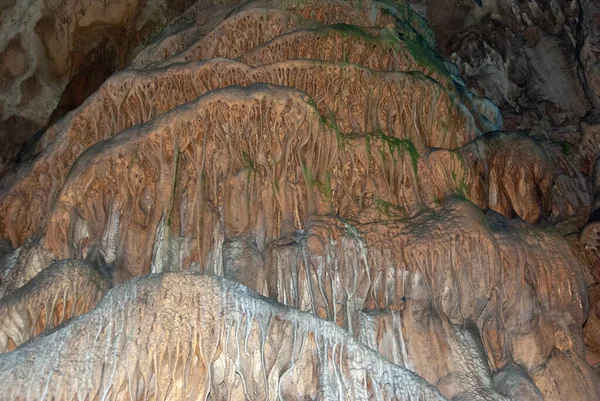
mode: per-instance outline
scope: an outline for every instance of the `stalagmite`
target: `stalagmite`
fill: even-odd
[[[182,400],[191,399],[294,399],[303,398],[338,399],[348,397],[359,400],[375,398],[383,400],[444,400],[437,390],[416,374],[389,362],[335,325],[253,294],[241,285],[217,278],[187,273],[167,273],[131,281],[112,290],[94,311],[11,353],[0,355],[0,380],[3,384],[3,398],[18,400],[64,399],[73,400],[82,398],[119,400],[132,399]]]

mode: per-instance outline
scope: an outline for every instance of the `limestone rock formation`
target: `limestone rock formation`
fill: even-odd
[[[483,19],[489,3],[462,5],[441,18],[438,3],[411,1],[433,27],[404,0],[314,0],[274,1],[198,0],[138,52],[125,70],[84,73],[68,85],[84,85],[98,72],[104,82],[85,100],[75,88],[60,104],[73,109],[21,150],[20,161],[6,168],[0,179],[0,400],[86,399],[143,400],[231,399],[482,400],[600,400],[600,125],[595,102],[596,62],[593,57],[596,35],[577,36],[581,76],[589,83],[576,89],[569,80],[502,92],[494,79],[469,70],[482,61],[464,52],[473,46],[466,38],[452,63],[441,59],[465,27]],[[545,33],[534,27],[525,37],[538,37],[540,49],[522,45],[506,51],[538,52],[529,68],[541,79],[559,32]],[[551,100],[544,113],[557,112],[542,129],[529,123],[530,114],[514,112],[543,97]],[[501,40],[493,36],[472,39],[490,50],[481,57],[492,57]],[[436,35],[451,19],[468,11],[478,18],[461,19],[444,36]],[[573,22],[557,5],[552,10],[568,32]],[[539,15],[521,14],[519,24],[542,24]],[[150,21],[151,1],[134,15],[142,21]],[[585,10],[578,29],[595,31]],[[74,23],[72,34],[84,25],[84,17]],[[165,5],[184,9],[185,1]]]
[[[37,0],[33,1],[8,0],[0,2],[0,139],[4,145],[0,151],[0,173],[18,156],[19,150],[37,131],[43,129],[79,105],[101,85],[112,73],[125,67],[145,42],[158,33],[167,22],[191,4],[192,0],[143,1],[133,0]]]
[[[3,319],[0,325],[0,352],[13,351],[19,345],[49,329],[56,327],[73,317],[89,312],[109,289],[109,281],[92,267],[80,261],[63,260],[54,263],[45,269],[24,285],[1,299],[0,304],[0,315]]]
[[[453,60],[469,85],[480,94],[484,94],[504,106],[506,119],[512,128],[529,128],[543,120],[561,124],[578,117],[582,117],[593,108],[597,108],[600,91],[598,84],[598,19],[600,15],[597,2],[592,0],[573,1],[563,0],[521,2],[510,0],[472,0],[456,2],[451,0],[410,0],[411,4],[427,18],[435,32],[440,52]]]
[[[444,400],[438,391],[413,372],[386,361],[375,352],[335,325],[259,297],[240,285],[217,278],[192,274],[172,273],[135,280],[112,290],[93,312],[74,320],[67,326],[5,356],[0,362],[0,379],[11,384],[2,397],[17,399],[23,396],[21,389],[25,387],[44,398],[60,398],[78,396],[93,398],[136,399],[248,399],[349,398],[357,399],[373,397],[384,400]],[[68,367],[63,375],[53,372],[57,365]],[[32,368],[41,372],[35,381],[29,380]]]

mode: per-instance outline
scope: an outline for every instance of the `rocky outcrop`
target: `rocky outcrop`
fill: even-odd
[[[479,90],[460,59],[457,68],[436,55],[434,34],[421,17],[402,1],[200,1],[176,19],[121,72],[113,75],[81,105],[50,127],[22,155],[23,162],[6,172],[0,182],[0,317],[0,360],[0,382],[7,383],[6,398],[217,399],[330,399],[575,400],[598,400],[597,285],[600,275],[595,231],[598,190],[593,184],[600,132],[594,112],[559,129],[502,130],[502,112]],[[579,119],[593,105],[562,111]],[[429,5],[425,11],[436,30],[440,26]],[[457,36],[463,27],[457,23],[446,34]],[[439,49],[454,45],[439,36]],[[482,87],[490,89],[494,83],[481,79]],[[572,102],[566,95],[551,101]]]
[[[109,282],[91,267],[80,261],[61,260],[49,266],[37,275],[25,285],[14,291],[0,300],[0,315],[2,319],[0,323],[0,353],[14,350],[18,346],[46,331],[58,326],[71,318],[90,311],[109,289]]]
[[[0,173],[17,158],[22,145],[26,144],[34,134],[78,106],[102,84],[112,73],[125,67],[131,60],[142,44],[160,31],[170,19],[184,10],[191,0],[145,1],[93,0],[37,0],[33,1],[4,1],[0,7],[0,109],[0,138],[5,145],[0,151]]]
[[[583,117],[594,107],[598,108],[598,96],[600,88],[597,81],[598,63],[598,9],[595,1],[550,1],[517,2],[510,0],[463,1],[458,4],[450,0],[410,0],[412,4],[426,17],[435,33],[440,54],[456,63],[467,84],[475,93],[489,97],[502,107],[508,127],[526,129],[539,124],[540,120],[555,126]]]
[[[597,252],[600,245],[600,158],[596,163],[594,170],[593,185],[593,193],[595,198],[591,208],[591,212],[589,220],[580,233],[581,241],[587,248],[595,249]]]
[[[351,337],[346,331],[312,316],[277,304],[256,295],[240,285],[216,278],[182,273],[172,273],[133,281],[112,290],[93,312],[40,339],[11,353],[0,355],[0,378],[7,384],[2,395],[8,399],[21,399],[24,386],[29,389],[28,398],[59,398],[86,394],[89,398],[120,399],[129,398],[183,400],[192,395],[201,398],[224,399],[283,398],[375,398],[383,400],[444,400],[437,390],[414,373],[387,361],[374,351]],[[64,367],[61,374],[54,374],[55,365]]]
[[[590,312],[585,326],[584,335],[585,343],[587,347],[587,358],[588,362],[594,369],[597,374],[600,374],[600,344],[598,340],[598,333],[600,333],[600,285],[596,284],[590,287]]]
[[[11,187],[2,195],[3,234],[17,246],[37,229],[48,209],[47,198],[51,202],[56,197],[73,162],[86,148],[133,125],[145,122],[157,115],[211,90],[230,85],[246,85],[252,82],[264,82],[295,87],[307,92],[324,115],[334,114],[331,122],[337,126],[333,131],[368,133],[380,129],[384,134],[410,140],[421,150],[426,146],[457,147],[475,138],[477,131],[469,112],[438,84],[419,75],[394,73],[378,73],[358,67],[297,60],[251,69],[242,64],[220,60],[212,62],[174,67],[168,70],[158,70],[154,73],[125,73],[110,80],[76,112],[48,131],[40,141],[42,152],[36,160],[5,180],[6,185]],[[363,93],[354,104],[348,102],[349,93]],[[257,115],[255,120],[247,122],[258,128],[259,120]],[[326,77],[338,77],[336,81],[324,81]],[[83,139],[79,133],[84,129],[88,136]],[[425,114],[430,114],[430,119],[420,119]],[[392,99],[402,97],[406,100],[400,102]],[[42,180],[38,178],[41,173],[48,177]],[[172,91],[179,86],[183,91]],[[177,113],[171,113],[175,120]]]

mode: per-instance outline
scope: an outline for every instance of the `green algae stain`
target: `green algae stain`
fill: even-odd
[[[380,199],[376,199],[375,204],[377,210],[387,217],[392,218],[401,218],[406,216],[407,214],[405,209],[401,207]]]
[[[420,155],[416,148],[410,139],[400,139],[393,137],[388,136],[382,133],[376,135],[381,139],[387,143],[388,150],[395,163],[399,159],[403,157],[407,152],[410,157],[414,171],[416,175],[418,171],[418,163]]]

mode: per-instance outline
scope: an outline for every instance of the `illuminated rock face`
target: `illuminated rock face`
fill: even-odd
[[[9,399],[18,399],[24,386],[43,397],[68,398],[77,394],[118,399],[257,399],[339,398],[366,399],[372,397],[383,400],[444,400],[438,391],[415,373],[387,361],[343,330],[333,324],[252,294],[243,286],[214,277],[177,273],[168,273],[160,276],[138,279],[113,290],[93,312],[72,321],[68,326],[10,354],[5,354],[0,363],[0,376],[13,384],[3,395]],[[64,374],[56,375],[53,369],[56,364],[65,367]],[[31,370],[42,372],[34,382],[29,377]]]
[[[279,1],[262,0],[249,3],[198,1],[134,58],[129,69],[112,76],[82,105],[50,127],[30,149],[28,159],[3,176],[0,187],[0,325],[0,399],[190,399],[565,400],[599,400],[599,380],[592,366],[600,362],[600,328],[598,203],[600,174],[593,142],[597,131],[591,122],[581,143],[572,150],[522,132],[503,132],[499,109],[489,101],[471,94],[435,53],[435,38],[425,21],[403,2]]]

